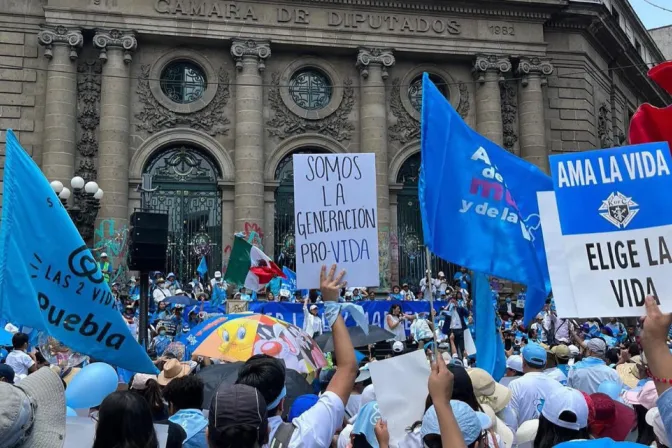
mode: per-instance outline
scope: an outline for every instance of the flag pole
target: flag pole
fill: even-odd
[[[426,266],[426,281],[427,287],[429,291],[429,297],[430,311],[429,316],[432,321],[432,328],[435,328],[432,332],[433,338],[433,354],[435,362],[439,362],[438,357],[438,347],[436,334],[435,321],[432,311],[434,310],[434,300],[432,291],[431,274],[431,253],[429,249],[425,245]]]

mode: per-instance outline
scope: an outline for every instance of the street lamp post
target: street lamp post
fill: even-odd
[[[66,187],[58,180],[51,182],[51,187],[58,196],[78,230],[83,239],[87,241],[93,237],[94,229],[94,225],[100,206],[100,202],[104,194],[103,190],[99,188],[98,183],[91,181],[86,183],[82,177],[76,176],[71,179],[70,183],[72,190]],[[69,205],[69,199],[73,195],[72,205]]]

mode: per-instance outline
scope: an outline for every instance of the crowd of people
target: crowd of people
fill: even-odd
[[[342,315],[330,322],[326,313],[321,317],[316,304],[339,305],[348,292],[334,268],[322,271],[321,288],[302,299],[306,333],[316,337],[327,327],[332,332],[334,347],[331,357],[333,364],[314,373],[313,394],[301,395],[288,405],[287,368],[281,360],[267,355],[255,355],[245,362],[234,377],[213,386],[200,375],[211,365],[224,362],[217,359],[188,358],[174,336],[202,320],[202,303],[189,307],[167,304],[167,298],[183,295],[195,300],[210,301],[221,279],[220,273],[207,286],[196,280],[183,289],[173,274],[153,279],[150,352],[160,373],[155,375],[137,373],[126,379],[121,374],[118,390],[106,396],[98,406],[85,410],[95,427],[94,448],[158,447],[161,424],[167,431],[167,447],[209,448],[314,447],[358,448],[363,447],[430,448],[439,447],[550,448],[572,440],[577,448],[582,440],[608,447],[614,441],[668,448],[672,426],[672,359],[670,337],[671,315],[661,313],[654,299],[647,299],[647,316],[639,327],[628,326],[616,319],[591,319],[582,324],[557,317],[551,300],[528,329],[522,322],[520,302],[493,293],[493,306],[497,309],[506,352],[506,370],[500,381],[479,366],[478,357],[470,354],[464,337],[474,327],[468,273],[460,271],[459,286],[446,290],[450,296],[441,309],[423,314],[404,313],[404,302],[393,302],[383,325],[395,336],[381,345],[389,344],[392,356],[401,356],[415,349],[424,349],[431,367],[426,397],[419,397],[426,411],[407,427],[403,439],[392,441],[387,423],[395,417],[381,412],[369,366],[379,358],[376,346],[368,346],[369,354],[359,362]],[[29,336],[17,331],[12,338],[13,346],[0,366],[0,447],[62,447],[67,434],[65,392],[76,370],[51,365],[31,346]],[[137,325],[137,280],[132,278],[126,295],[113,287],[129,326]],[[435,293],[443,296],[442,283],[437,283]],[[404,300],[412,293],[404,284]]]

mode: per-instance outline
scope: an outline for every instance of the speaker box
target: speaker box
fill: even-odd
[[[130,234],[131,242],[130,249],[131,269],[143,271],[158,270],[164,270],[166,262],[166,253],[168,241],[168,215],[161,213],[136,212],[131,215],[131,225]]]

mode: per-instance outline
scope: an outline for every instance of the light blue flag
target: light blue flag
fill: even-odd
[[[504,375],[506,370],[506,358],[505,349],[501,334],[496,324],[496,313],[491,300],[491,291],[487,276],[484,274],[475,272],[473,280],[474,292],[474,317],[476,332],[475,340],[477,355],[478,367],[482,368],[492,375],[495,381],[499,381]]]
[[[424,73],[423,88],[421,152],[421,170],[419,191],[425,244],[433,253],[446,260],[471,269],[528,285],[528,291],[525,306],[525,322],[531,321],[542,308],[550,289],[550,284],[543,243],[536,193],[553,189],[551,178],[533,165],[508,152],[471,129],[462,119]]]
[[[156,373],[157,369],[141,346],[134,339],[120,313],[114,308],[115,300],[96,262],[52,188],[38,167],[22,148],[10,129],[6,136],[6,157],[4,171],[4,199],[0,240],[0,316],[12,321],[47,333],[75,351],[91,356],[98,360],[136,372]]]
[[[199,264],[197,268],[197,271],[203,279],[206,275],[208,271],[208,269],[207,262],[205,256],[202,256],[202,257]]]

